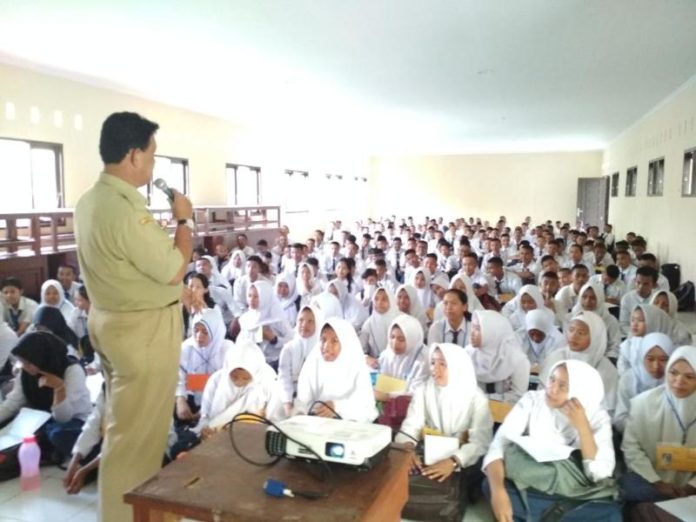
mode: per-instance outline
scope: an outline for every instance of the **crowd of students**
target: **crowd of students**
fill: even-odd
[[[214,253],[196,248],[186,280],[193,296],[182,311],[187,333],[182,346],[169,457],[222,429],[239,412],[254,412],[276,421],[302,413],[373,423],[395,395],[373,390],[375,373],[401,380],[410,403],[395,441],[414,446],[427,433],[458,437],[462,445],[448,457],[426,466],[416,451],[411,473],[437,481],[463,476],[462,497],[486,476],[486,492],[498,520],[538,515],[550,509],[567,509],[567,519],[620,519],[622,499],[637,517],[643,503],[696,494],[696,474],[659,463],[658,445],[695,446],[696,434],[696,352],[689,330],[676,317],[676,300],[643,238],[632,233],[617,241],[610,227],[578,229],[559,222],[508,227],[504,216],[494,225],[475,220],[392,219],[356,223],[352,231],[337,222],[303,242],[291,241],[285,228],[271,247],[264,239],[251,248],[245,234],[237,234],[234,245],[218,244]],[[61,266],[56,277],[42,284],[40,305],[23,296],[21,281],[7,276],[2,283],[4,321],[0,327],[0,366],[13,386],[0,406],[0,423],[9,419],[25,404],[53,413],[45,438],[61,459],[71,458],[65,488],[73,494],[98,464],[98,430],[104,398],[93,408],[85,396],[84,374],[99,371],[98,355],[93,355],[87,333],[88,296],[73,267]],[[548,446],[569,446],[574,450],[569,459],[539,464],[516,443],[522,436]],[[495,433],[488,401],[508,402],[512,409]]]

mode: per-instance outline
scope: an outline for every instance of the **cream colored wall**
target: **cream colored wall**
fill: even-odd
[[[682,268],[682,280],[696,280],[696,198],[681,196],[681,181],[684,151],[696,146],[696,76],[657,108],[622,133],[605,151],[602,168],[604,174],[620,173],[619,197],[610,198],[609,221],[614,224],[618,235],[622,236],[630,230],[644,235],[648,242],[648,250],[656,254],[662,262],[678,262]],[[665,157],[663,197],[647,197],[647,176],[649,160]],[[624,197],[626,170],[633,166],[638,166],[637,196],[629,198]]]
[[[225,163],[235,163],[262,167],[261,185],[262,205],[284,205],[286,192],[285,168],[305,170],[318,177],[326,172],[366,176],[368,161],[365,156],[340,154],[330,150],[316,150],[310,140],[282,131],[282,125],[276,124],[255,128],[184,110],[142,98],[36,71],[0,64],[0,137],[28,139],[63,144],[65,179],[65,200],[68,207],[73,207],[79,197],[95,180],[102,166],[98,153],[98,139],[102,122],[112,112],[125,110],[138,112],[161,125],[157,134],[158,154],[188,158],[190,171],[190,196],[195,205],[226,205]],[[282,221],[290,226],[294,236],[303,237],[327,219],[317,214],[319,203],[307,214],[287,214]],[[6,119],[5,106],[8,101],[15,105],[15,119]],[[30,122],[30,109],[37,107],[42,117],[38,123]],[[60,128],[54,124],[54,110],[62,113],[63,123]],[[74,125],[75,116],[82,118],[82,129],[76,129]],[[365,212],[366,205],[346,212]]]
[[[505,215],[510,223],[518,223],[528,214],[535,223],[548,219],[575,222],[577,178],[600,176],[602,151],[585,152],[531,153],[482,155],[459,155],[392,157],[374,157],[371,162],[371,191],[370,208],[373,215],[443,216],[446,220],[462,216],[478,216],[495,222],[500,215]]]

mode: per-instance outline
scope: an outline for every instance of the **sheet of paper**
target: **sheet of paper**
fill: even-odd
[[[424,441],[424,461],[425,465],[431,465],[452,455],[459,449],[459,438],[453,437],[426,435]]]
[[[375,390],[388,394],[393,393],[401,393],[406,391],[407,387],[407,383],[405,380],[396,378],[383,374],[378,374],[375,386]]]
[[[509,439],[523,449],[538,462],[549,462],[567,459],[574,450],[573,447],[560,444],[552,444],[545,440],[537,438],[533,438],[528,436],[519,436]]]
[[[50,419],[51,415],[49,412],[27,408],[21,408],[19,413],[11,423],[0,430],[0,451],[8,448],[22,442],[23,437],[34,434],[42,425]]]
[[[660,508],[681,520],[687,521],[689,520],[693,520],[696,513],[696,496],[688,496],[690,497],[685,497],[656,503]]]
[[[105,381],[101,372],[86,377],[86,385],[89,391],[91,400],[94,405],[98,397],[101,392],[102,385]]]

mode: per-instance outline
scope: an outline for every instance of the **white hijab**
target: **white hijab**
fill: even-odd
[[[241,328],[245,330],[253,330],[261,326],[268,325],[277,322],[282,322],[284,318],[280,305],[273,291],[273,288],[270,283],[259,278],[258,280],[250,284],[249,288],[254,287],[257,291],[259,298],[258,308],[255,310],[250,308],[240,316],[239,321]]]
[[[380,355],[379,360],[380,372],[393,377],[407,380],[410,376],[418,361],[425,359],[426,351],[423,344],[424,340],[423,330],[418,320],[413,317],[406,314],[399,314],[390,324],[387,331],[389,335],[396,325],[401,329],[406,341],[406,351],[402,354],[396,354],[393,349],[390,342],[387,343],[386,348]]]
[[[377,354],[381,354],[385,349],[389,343],[389,334],[392,322],[396,316],[400,313],[393,294],[387,288],[381,287],[376,290],[372,300],[373,307],[372,313],[362,326],[362,332],[368,335],[368,341],[374,348]],[[379,313],[376,308],[375,301],[376,295],[381,292],[388,298],[389,307],[385,313]]]
[[[530,284],[528,284],[521,287],[514,298],[508,303],[506,303],[503,309],[503,315],[509,318],[514,330],[524,327],[525,323],[525,317],[527,313],[522,307],[521,302],[522,295],[527,295],[533,299],[536,305],[536,309],[542,309],[546,308],[542,294],[538,286]]]
[[[525,338],[527,343],[538,359],[542,359],[552,351],[564,345],[565,340],[561,332],[555,326],[555,318],[553,312],[545,307],[540,309],[530,310],[525,317]],[[528,332],[534,329],[539,330],[545,334],[544,340],[540,343],[534,342],[529,336]]]
[[[245,271],[247,255],[241,250],[238,249],[233,251],[228,262],[221,270],[221,274],[228,280],[235,280],[244,275]],[[241,266],[237,267],[234,262],[237,258],[241,260]]]
[[[71,314],[75,307],[72,303],[65,298],[65,292],[60,282],[53,279],[48,279],[41,285],[41,305],[48,306],[59,309],[66,320],[66,323],[69,319]],[[58,293],[60,299],[57,305],[50,305],[46,303],[44,295],[49,286],[55,288]]]
[[[294,345],[290,352],[292,359],[292,366],[293,371],[292,380],[296,382],[299,377],[299,374],[304,363],[311,350],[316,346],[319,341],[319,329],[324,320],[322,313],[319,309],[313,306],[306,305],[300,308],[298,315],[298,320],[294,330],[295,334],[291,343]],[[299,331],[299,316],[306,311],[310,311],[313,315],[315,323],[315,331],[310,337],[302,337]]]
[[[515,372],[514,351],[521,351],[517,338],[509,321],[500,312],[488,310],[477,310],[473,315],[478,322],[481,332],[481,348],[476,348],[471,345],[466,347],[466,351],[471,357],[476,373],[477,380],[486,383],[492,383],[501,381],[511,376]]]
[[[473,399],[478,391],[476,376],[473,363],[470,358],[460,346],[449,343],[432,344],[429,350],[428,361],[432,360],[434,351],[439,349],[442,353],[447,365],[448,375],[448,383],[444,386],[438,386],[431,376],[426,382],[424,392],[426,412],[434,427],[447,436],[455,435],[468,427]]]
[[[656,332],[662,333],[671,336],[673,328],[673,322],[667,313],[658,307],[653,305],[643,304],[637,304],[630,313],[639,308],[643,312],[646,325],[646,334]],[[632,337],[631,332],[628,337]]]
[[[588,311],[584,311],[572,318],[572,321],[578,320],[584,323],[588,326],[590,335],[590,344],[586,349],[580,352],[572,351],[567,345],[561,349],[563,352],[563,357],[569,360],[577,360],[585,362],[596,368],[605,355],[607,343],[607,333],[606,326],[602,318],[594,312]]]
[[[296,279],[292,273],[285,272],[278,275],[276,278],[274,286],[274,292],[281,308],[284,311],[294,306],[298,296],[296,289]],[[288,285],[289,293],[287,297],[280,297],[278,294],[278,285],[281,283],[285,283]]]
[[[410,308],[407,313],[417,319],[425,329],[428,320],[420,300],[418,296],[416,288],[407,284],[399,286],[396,293],[396,298],[398,303],[398,295],[402,290],[406,292],[410,301]]]
[[[296,280],[296,285],[297,293],[303,297],[307,295],[314,295],[318,294],[321,290],[315,277],[313,269],[311,265],[305,261],[300,263],[298,270],[298,274]],[[310,282],[312,285],[312,289],[308,288],[304,281],[302,277],[303,268],[305,267],[309,270],[310,278]]]
[[[194,315],[193,328],[198,324],[202,324],[208,333],[209,341],[208,345],[204,346],[200,346],[196,340],[195,333],[185,342],[182,357],[189,356],[186,362],[188,371],[195,367],[199,367],[201,362],[206,367],[204,372],[209,374],[221,368],[224,362],[226,347],[226,330],[223,319],[219,311],[214,309],[204,309],[201,313]],[[195,356],[198,360],[198,364],[190,360]]]
[[[667,385],[665,388],[665,395],[668,402],[674,409],[673,413],[678,416],[682,426],[691,426],[696,420],[696,392],[685,398],[679,398],[674,395]],[[691,366],[692,371],[696,372],[696,347],[692,346],[681,346],[674,351],[671,356],[666,367],[666,373],[668,373],[673,365],[680,360],[687,362]]]
[[[583,295],[586,291],[591,290],[593,291],[596,297],[596,307],[593,312],[599,315],[607,324],[607,316],[612,317],[606,305],[604,291],[601,284],[595,281],[589,281],[584,285],[582,286],[578,294],[577,301],[571,310],[570,317],[573,317],[581,312],[586,311],[581,304]]]
[[[410,283],[414,288],[423,308],[427,309],[431,307],[435,300],[434,295],[430,287],[432,275],[430,271],[425,267],[420,267],[412,272],[410,279]],[[415,282],[416,277],[420,272],[425,280],[425,288],[420,288],[416,287]]]
[[[660,379],[656,379],[649,374],[645,367],[644,361],[647,354],[653,347],[658,347],[669,357],[674,352],[675,347],[671,340],[667,335],[657,332],[653,332],[643,337],[631,366],[631,370],[634,376],[634,385],[635,383],[634,395],[638,395],[644,391],[654,388],[664,383],[664,377]]]
[[[678,301],[676,296],[672,292],[663,290],[659,290],[655,292],[650,301],[650,305],[654,305],[657,297],[663,294],[667,295],[668,301],[668,315],[673,319],[677,318],[678,305]]]
[[[326,320],[333,318],[343,318],[343,310],[340,302],[336,296],[327,291],[324,291],[312,298],[311,302],[311,306],[318,309]]]

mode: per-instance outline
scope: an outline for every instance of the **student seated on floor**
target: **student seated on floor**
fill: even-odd
[[[371,314],[365,321],[360,329],[359,338],[364,351],[367,365],[375,369],[378,368],[378,359],[387,347],[390,333],[389,331],[390,325],[399,312],[394,295],[386,288],[378,288],[372,297],[371,307]]]
[[[23,296],[24,290],[21,282],[17,277],[9,276],[4,278],[0,284],[0,291],[2,291],[4,320],[18,336],[22,335],[32,323],[33,316],[38,306],[35,300]]]
[[[694,448],[696,444],[696,371],[696,346],[682,346],[673,352],[667,365],[666,383],[640,394],[632,400],[630,413],[625,429],[622,447],[628,471],[621,479],[623,498],[630,503],[653,502],[687,496],[696,495],[696,473],[692,471],[679,471],[678,457],[669,453],[671,449]],[[660,453],[660,446],[664,447],[665,453]]]
[[[563,518],[563,522],[594,520],[621,521],[621,508],[613,500],[617,490],[611,478],[614,471],[615,461],[610,417],[601,405],[604,391],[601,377],[596,370],[584,362],[573,360],[561,360],[551,368],[544,389],[527,392],[510,412],[497,432],[483,462],[488,484],[484,486],[496,519],[502,521],[523,520],[542,520],[541,516],[546,510],[556,508],[569,510]],[[569,446],[573,450],[569,458],[559,458],[542,464],[519,446],[528,439],[516,439],[521,436],[528,437],[529,443],[549,449]]]

